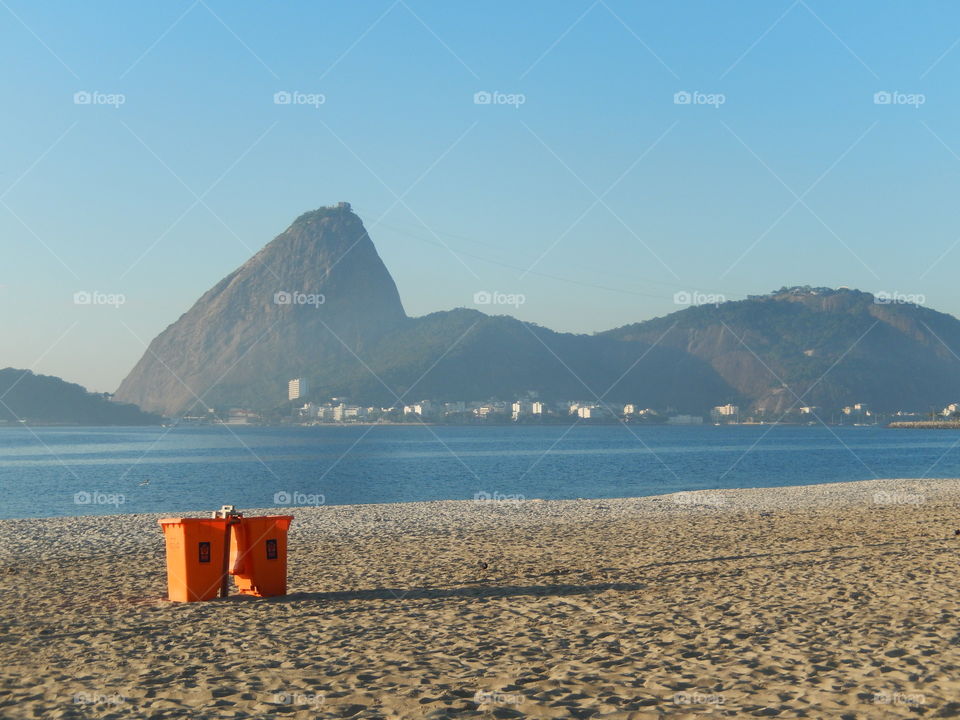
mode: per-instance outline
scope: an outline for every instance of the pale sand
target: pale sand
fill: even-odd
[[[956,480],[887,480],[796,488],[703,492],[677,498],[496,503],[450,502],[296,509],[291,534],[290,596],[273,599],[238,598],[177,605],[165,601],[163,545],[155,515],[0,521],[0,623],[0,718],[238,718],[280,716],[295,718],[597,717],[612,718],[751,716],[830,718],[951,717],[960,713],[960,536],[960,481]]]

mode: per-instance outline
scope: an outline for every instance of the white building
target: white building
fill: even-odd
[[[430,401],[427,400],[404,406],[404,415],[408,415],[415,414],[424,417],[430,415],[432,411],[432,406]]]
[[[321,414],[322,407],[313,403],[305,403],[299,412],[301,417],[310,418],[316,418]]]
[[[496,414],[497,410],[496,406],[491,404],[483,404],[478,407],[474,409],[474,414],[481,418],[485,418],[492,414]]]
[[[308,389],[308,382],[303,378],[298,378],[288,381],[288,400],[296,400],[306,396]]]
[[[711,411],[711,420],[714,422],[733,421],[737,421],[739,417],[739,407],[728,403],[727,405],[714,407]]]
[[[512,403],[512,418],[515,422],[522,417],[533,414],[533,403],[525,400],[519,400]]]
[[[871,415],[867,403],[857,403],[853,405],[845,407],[842,410],[843,414],[848,415]]]
[[[605,407],[597,405],[582,405],[578,407],[577,414],[579,418],[592,420],[603,419],[610,419],[612,416],[610,411]]]

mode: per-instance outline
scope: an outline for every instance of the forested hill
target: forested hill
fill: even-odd
[[[12,424],[119,425],[145,425],[158,424],[163,420],[160,416],[144,412],[134,405],[115,403],[100,394],[91,393],[81,386],[52,376],[37,375],[28,370],[7,368],[0,370],[0,422]]]

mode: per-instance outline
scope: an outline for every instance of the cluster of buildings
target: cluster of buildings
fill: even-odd
[[[703,424],[704,416],[661,412],[633,404],[621,405],[608,405],[603,403],[568,401],[552,403],[536,400],[523,399],[512,402],[493,400],[481,402],[434,402],[429,400],[389,407],[364,406],[351,404],[337,397],[322,403],[307,402],[295,409],[295,418],[302,423],[399,422],[431,421],[436,422],[507,421],[518,422],[565,422],[580,421],[603,422],[640,422],[679,425]],[[720,419],[715,422],[738,422],[739,412],[737,406],[725,406],[714,410]]]
[[[603,402],[571,401],[549,402],[538,399],[535,392],[529,392],[513,402],[499,400],[438,402],[426,399],[411,403],[389,407],[367,407],[350,403],[344,398],[333,398],[323,403],[307,402],[295,407],[294,420],[301,423],[408,422],[424,421],[437,422],[509,421],[516,422],[568,422],[572,421],[615,422],[621,421],[691,425],[704,423],[704,416],[661,412],[635,404],[611,405]],[[288,382],[288,400],[295,402],[304,399],[309,389],[307,382],[301,377]],[[732,405],[715,408],[710,417],[716,421],[735,422],[739,420],[739,407]]]
[[[635,404],[615,405],[597,401],[571,401],[549,402],[538,399],[536,392],[528,392],[513,402],[497,400],[471,402],[465,401],[442,402],[426,399],[411,403],[387,407],[363,406],[349,403],[346,398],[334,398],[322,403],[306,402],[295,410],[295,420],[304,423],[397,422],[411,421],[452,422],[490,421],[535,422],[568,422],[572,421],[656,423],[675,425],[698,425],[708,421],[714,424],[732,424],[780,421],[813,423],[823,421],[838,424],[876,424],[882,420],[866,403],[858,402],[826,415],[819,406],[811,405],[796,407],[786,416],[747,411],[742,414],[739,405],[727,404],[713,407],[707,415],[680,414],[673,410],[661,411]],[[900,412],[882,418],[897,420],[928,419],[934,416],[945,419],[960,419],[960,403],[950,403],[940,411],[924,413]],[[310,387],[304,378],[295,378],[288,382],[288,401],[305,400]]]

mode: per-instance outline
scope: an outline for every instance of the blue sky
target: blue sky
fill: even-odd
[[[471,304],[477,290],[524,294],[520,308],[493,308],[563,331],[590,332],[673,312],[678,291],[722,294],[730,300],[798,283],[920,294],[934,308],[960,315],[955,276],[960,253],[960,88],[960,9],[944,2],[854,2],[627,3],[622,0],[463,4],[417,0],[351,3],[184,2],[75,4],[5,0],[0,6],[0,57],[8,71],[2,76],[0,192],[0,303],[3,309],[0,366],[29,367],[101,390],[114,390],[154,336],[186,311],[199,296],[308,209],[348,199],[364,220],[412,315]],[[121,306],[74,303],[77,291],[124,295]],[[274,94],[282,91],[324,96],[323,104],[275,104]],[[475,104],[475,92],[522,95],[523,104]],[[677,92],[687,92],[701,102],[675,103]],[[74,102],[77,92],[97,93],[88,104]]]

